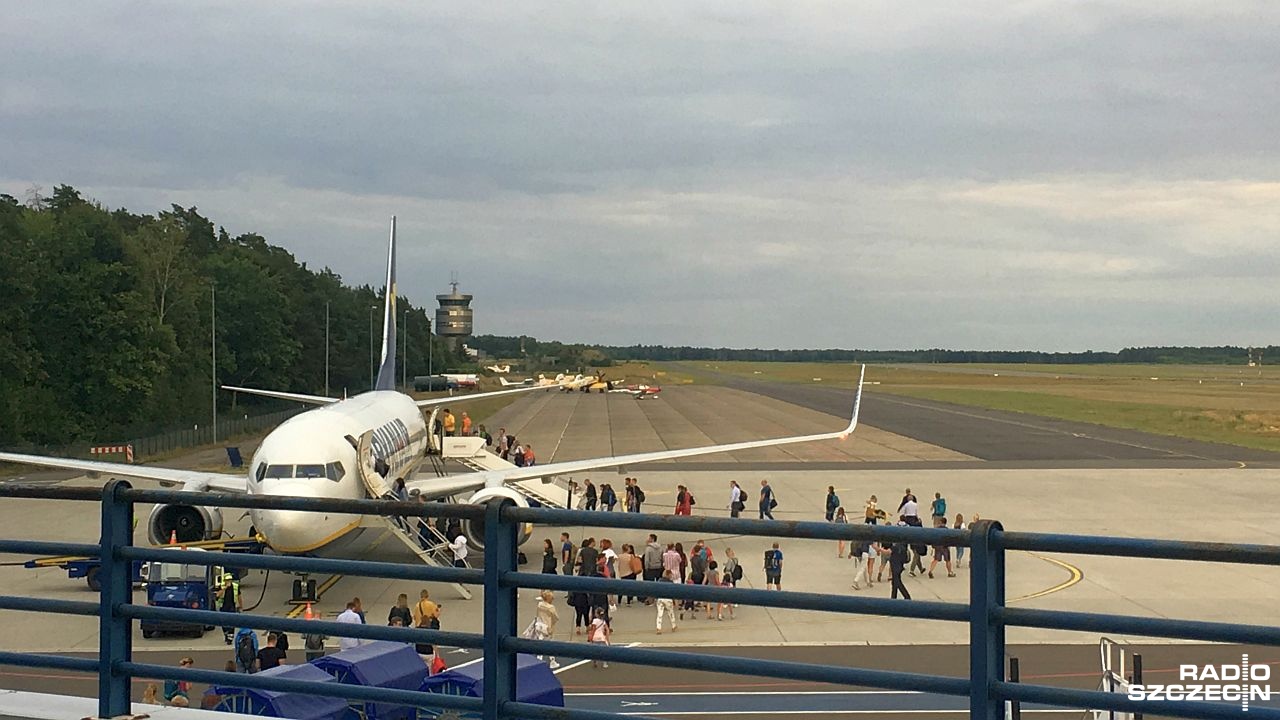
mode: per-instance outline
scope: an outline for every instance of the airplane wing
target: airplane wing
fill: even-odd
[[[232,493],[245,493],[247,489],[247,475],[232,475],[211,472],[184,470],[151,466],[10,453],[0,453],[0,461],[22,464],[80,471],[93,477],[103,475],[135,478],[156,481],[165,486],[182,485],[182,490],[197,491],[208,491],[213,490]]]
[[[833,439],[844,439],[857,428],[865,366],[862,367],[849,423],[844,429],[833,432],[670,450],[606,457],[486,471],[416,481],[408,486],[417,489],[430,499],[512,482],[614,467],[626,466],[702,455]]]
[[[433,398],[414,401],[420,407],[429,407],[445,405],[459,402],[531,391],[555,386],[555,385],[541,387],[535,386],[523,386],[513,389],[453,396],[442,398]]]
[[[221,389],[288,400],[309,404],[322,405],[338,402],[340,398],[335,398],[279,391],[223,385]]]

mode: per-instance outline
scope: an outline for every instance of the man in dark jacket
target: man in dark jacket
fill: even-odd
[[[905,600],[911,600],[910,594],[903,583],[902,575],[907,564],[909,555],[907,543],[899,541],[893,543],[888,549],[892,588],[891,598],[896,599],[900,591]],[[907,524],[899,521],[898,526],[905,526]]]

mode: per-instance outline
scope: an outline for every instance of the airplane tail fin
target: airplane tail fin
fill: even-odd
[[[395,277],[396,257],[396,218],[392,215],[391,224],[384,308],[384,320],[381,362],[373,390],[394,390],[396,386],[396,355],[397,345],[396,306],[396,281]]]

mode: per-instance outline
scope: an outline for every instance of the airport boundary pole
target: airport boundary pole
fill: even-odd
[[[130,482],[113,479],[104,486],[101,513],[100,561],[101,565],[99,664],[99,718],[112,718],[131,714],[130,676],[119,671],[120,664],[129,661],[132,656],[131,639],[131,622],[121,612],[122,607],[131,602],[132,592],[131,561],[119,554],[119,549],[132,544],[132,527],[133,505],[131,501],[120,498],[120,491],[130,489]]]
[[[1005,651],[1005,630],[1003,622],[998,619],[998,612],[1003,609],[1005,594],[1005,558],[1003,545],[1000,538],[1002,527],[998,522],[983,520],[971,525],[970,644],[970,720],[1003,720],[1005,704],[994,691],[996,683],[1002,681]]]
[[[516,700],[516,654],[507,647],[506,642],[516,635],[518,587],[512,585],[504,587],[502,582],[506,575],[517,571],[517,529],[521,526],[517,521],[505,522],[502,517],[502,510],[515,505],[510,499],[503,499],[487,503],[485,514],[484,606],[486,622],[483,644],[483,675],[482,710],[484,718],[501,718],[506,705]]]

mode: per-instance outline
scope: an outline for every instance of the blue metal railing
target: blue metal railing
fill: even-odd
[[[1280,565],[1280,547],[1006,532],[994,521],[981,521],[964,530],[536,509],[493,503],[483,506],[289,498],[134,489],[127,483],[113,480],[101,489],[0,486],[0,496],[101,502],[102,533],[99,545],[0,539],[0,553],[88,555],[102,557],[100,602],[57,601],[0,595],[0,609],[99,616],[101,633],[98,659],[70,658],[45,654],[0,652],[0,663],[98,673],[100,717],[127,714],[131,677],[173,679],[476,712],[492,720],[512,717],[593,720],[620,717],[609,713],[517,703],[514,684],[516,653],[537,653],[655,666],[934,693],[968,698],[971,719],[1003,719],[1006,701],[1191,718],[1256,718],[1280,720],[1280,710],[1257,706],[1245,713],[1238,704],[1182,701],[1139,701],[1117,694],[1008,682],[1004,676],[1005,628],[1013,626],[1280,646],[1280,628],[1105,614],[1010,608],[1005,605],[1006,551],[1013,550],[1270,565]],[[635,594],[636,581],[519,572],[516,563],[518,530],[525,523],[792,538],[862,540],[967,546],[971,553],[969,604],[929,602],[646,582],[643,593],[657,597],[969,623],[970,655],[968,678],[683,652],[524,639],[518,636],[516,594],[519,588]],[[286,570],[479,585],[484,589],[484,634],[349,624],[249,614],[236,615],[235,624],[245,627],[482,649],[484,682],[481,699],[331,683],[318,683],[140,663],[132,660],[132,622],[147,619],[222,625],[225,613],[132,605],[130,564],[137,560]],[[484,569],[445,568],[381,562],[199,552],[131,545],[135,503],[181,503],[220,507],[250,507],[359,514],[445,517],[483,522],[486,546]]]

